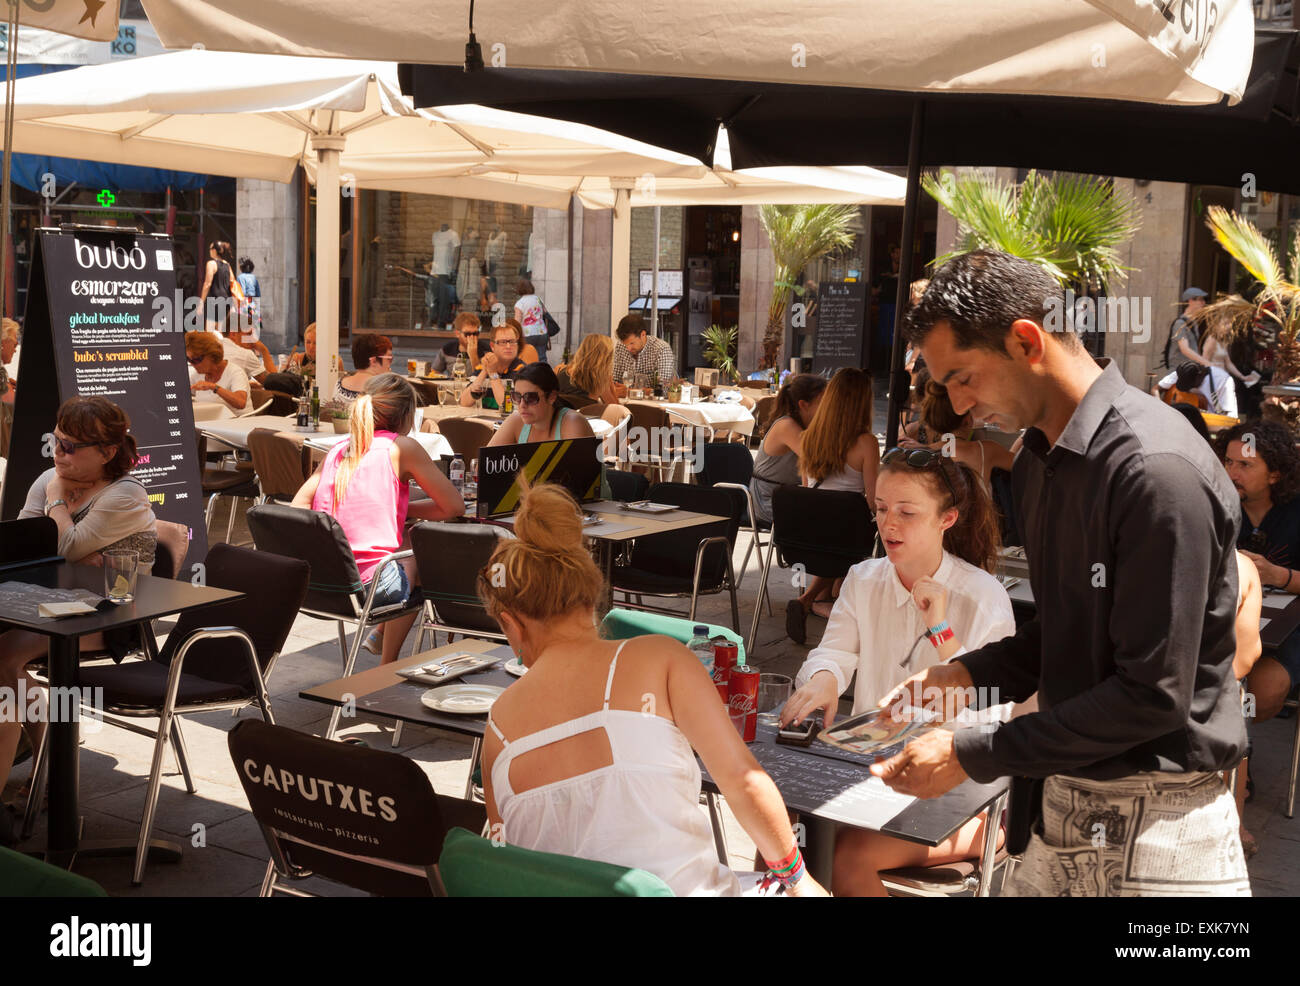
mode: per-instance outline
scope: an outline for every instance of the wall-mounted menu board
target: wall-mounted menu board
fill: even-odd
[[[814,339],[813,372],[818,373],[828,372],[832,374],[841,367],[863,367],[863,336],[866,307],[866,288],[863,282],[843,282],[823,281],[818,288],[816,334]]]
[[[23,333],[23,359],[15,407],[15,417],[0,516],[11,520],[22,508],[32,481],[53,465],[51,443],[44,437],[53,431],[58,405],[72,396],[104,396],[128,413],[140,460],[132,474],[145,485],[157,518],[184,524],[192,533],[186,568],[206,557],[206,535],[182,322],[170,238],[127,229],[66,227],[38,232]]]

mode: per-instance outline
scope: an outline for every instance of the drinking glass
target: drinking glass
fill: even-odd
[[[779,712],[792,693],[793,681],[789,676],[771,673],[761,673],[757,699],[757,709],[761,721],[772,723],[777,721]]]
[[[102,553],[105,589],[105,596],[117,605],[133,602],[137,577],[139,554],[134,550],[110,550]]]
[[[728,715],[733,725],[742,739],[744,738],[746,721],[748,713],[745,709],[738,709],[728,706]]]

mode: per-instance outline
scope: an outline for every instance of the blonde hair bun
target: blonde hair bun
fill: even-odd
[[[548,553],[563,553],[582,552],[582,514],[576,502],[564,488],[549,482],[530,487],[525,486],[520,507],[515,517],[514,528],[516,535],[524,544]]]

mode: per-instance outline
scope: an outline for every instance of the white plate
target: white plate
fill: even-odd
[[[521,677],[529,671],[528,667],[523,664],[521,658],[513,658],[503,664],[503,669],[508,673],[517,677]]]
[[[459,683],[430,689],[421,696],[422,704],[435,711],[458,714],[481,714],[487,712],[504,689],[499,686]]]

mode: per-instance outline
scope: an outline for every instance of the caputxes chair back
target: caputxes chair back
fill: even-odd
[[[252,639],[263,676],[268,672],[284,645],[306,594],[310,574],[308,564],[300,559],[218,543],[212,547],[203,563],[206,585],[244,593],[243,598],[182,613],[158,656],[161,663],[169,664],[176,645],[196,630],[207,627],[233,626],[244,631]],[[221,639],[196,641],[185,657],[184,673],[210,681],[237,684],[250,691],[255,687],[247,661],[246,652]]]
[[[310,580],[302,608],[320,615],[357,619],[364,604],[363,585],[352,551],[342,527],[335,518],[323,512],[276,504],[263,504],[248,510],[248,525],[258,550],[306,561],[310,567]]]
[[[423,522],[411,529],[410,535],[424,599],[433,607],[435,620],[443,628],[472,633],[481,632],[498,636],[502,632],[498,623],[487,614],[476,593],[478,574],[488,563],[503,534],[499,528],[490,525]]]
[[[376,894],[388,896],[432,896],[437,892],[436,864],[445,832],[436,797],[422,768],[403,755],[334,742],[252,719],[239,722],[228,736],[228,748],[251,809],[266,838],[276,870],[285,877],[304,870]]]

